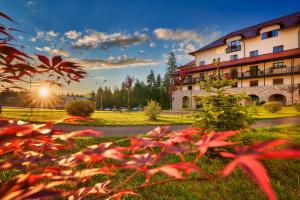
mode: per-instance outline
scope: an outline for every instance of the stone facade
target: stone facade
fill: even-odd
[[[294,103],[300,103],[300,98],[299,89],[294,90],[293,95],[290,90],[291,86],[292,85],[279,85],[277,86],[268,86],[248,87],[228,88],[225,90],[229,93],[245,93],[246,95],[258,97],[258,101],[261,102],[268,102],[276,100],[274,97],[279,97],[283,99],[284,101],[283,103],[287,105],[291,105],[292,103],[292,98]],[[193,96],[198,95],[208,95],[210,94],[202,90],[176,90],[173,94],[173,104],[172,106],[173,110],[181,110],[183,107],[183,98],[187,99],[188,97],[188,108],[196,109],[196,105],[195,98],[193,98]]]

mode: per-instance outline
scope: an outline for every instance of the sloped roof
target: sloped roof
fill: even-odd
[[[195,66],[195,60],[193,60],[188,63],[178,67],[178,68],[182,68],[191,67]]]
[[[268,26],[278,24],[282,29],[291,27],[300,24],[300,12],[297,12],[292,14],[274,19],[268,21],[252,26],[232,32],[209,44],[195,51],[189,53],[192,55],[198,52],[206,50],[224,45],[227,39],[234,36],[240,36],[244,39],[248,39],[254,37],[258,35],[260,30],[265,27]]]
[[[300,57],[300,48],[295,48],[297,49],[286,50],[282,52],[271,53],[250,57],[248,57],[240,59],[220,62],[220,68],[224,68],[228,67],[239,66],[245,65],[258,63],[266,61],[277,60],[283,59],[286,58]],[[174,74],[175,75],[179,73],[179,71],[190,73],[202,71],[204,71],[216,69],[216,66],[213,64],[207,64],[209,65],[198,66],[178,69]]]

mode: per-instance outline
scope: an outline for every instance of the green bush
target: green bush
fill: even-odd
[[[264,104],[263,107],[268,111],[272,113],[275,113],[281,110],[282,108],[282,104],[279,102],[275,101],[273,102],[269,102]]]
[[[215,80],[207,80],[201,84],[206,91],[211,94],[207,96],[195,96],[196,100],[198,100],[202,105],[202,107],[194,113],[194,116],[196,121],[194,126],[204,128],[208,131],[218,131],[237,130],[246,128],[253,123],[252,114],[248,106],[242,105],[241,102],[245,96],[241,94],[228,94],[225,92],[225,88],[235,84],[235,82],[231,80],[223,79],[219,79]]]
[[[95,103],[92,101],[83,100],[79,100],[77,101],[73,101],[68,104],[67,103],[66,109],[67,113],[74,116],[78,116],[87,117],[89,116],[95,111],[96,107]]]
[[[296,104],[295,103],[294,107],[299,113],[300,111],[300,103]]]
[[[161,107],[160,107],[159,103],[158,103],[155,101],[151,100],[150,102],[149,100],[147,106],[144,107],[144,111],[146,116],[147,116],[149,120],[156,120],[158,115],[159,115],[161,111]]]

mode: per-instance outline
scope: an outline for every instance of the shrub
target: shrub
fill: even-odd
[[[73,101],[69,103],[66,107],[66,110],[68,114],[75,116],[80,116],[85,117],[89,116],[95,111],[96,107],[95,103],[91,101],[79,100],[77,101]]]
[[[147,116],[149,120],[156,120],[158,115],[159,115],[161,111],[161,107],[160,107],[159,103],[158,103],[155,101],[152,100],[148,102],[147,106],[144,107],[144,111],[146,116]]]
[[[193,114],[196,120],[194,126],[204,128],[210,131],[216,131],[237,130],[246,128],[253,123],[252,113],[248,106],[245,106],[240,103],[244,96],[241,94],[226,94],[224,88],[234,84],[235,82],[230,80],[224,79],[220,79],[216,80],[207,80],[202,83],[203,87],[211,94],[207,96],[195,96],[196,100],[198,100],[203,106]]]
[[[281,110],[282,108],[282,104],[280,102],[274,101],[275,102],[270,102],[266,103],[263,105],[265,109],[272,113],[275,113]]]
[[[299,113],[300,111],[300,103],[296,104],[295,103],[294,107]]]

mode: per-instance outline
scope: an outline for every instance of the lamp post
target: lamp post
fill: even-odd
[[[103,80],[95,83],[98,85],[99,85],[100,89],[101,87],[100,98],[100,109],[103,110],[103,93],[102,84],[106,82],[106,80]]]

